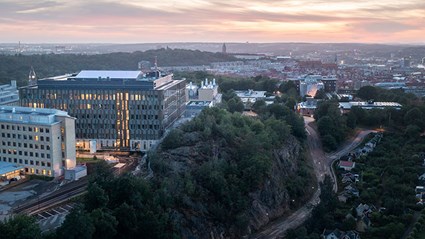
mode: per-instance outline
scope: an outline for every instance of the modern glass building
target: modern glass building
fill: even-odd
[[[88,150],[92,148],[109,150],[138,151],[146,151],[162,137],[165,131],[169,127],[180,117],[184,114],[185,104],[185,80],[174,80],[172,75],[163,75],[158,71],[147,73],[140,71],[90,71],[84,70],[76,74],[65,75],[38,80],[35,85],[20,88],[20,105],[38,108],[53,108],[67,111],[71,116],[76,117],[76,140],[77,149]]]

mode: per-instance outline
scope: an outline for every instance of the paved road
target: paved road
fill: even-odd
[[[341,147],[337,152],[330,154],[325,154],[322,147],[318,133],[311,125],[314,120],[312,117],[304,117],[307,135],[307,142],[309,149],[315,172],[318,182],[322,182],[326,175],[331,175],[334,181],[336,178],[335,173],[331,168],[331,164],[342,156],[345,155],[360,144],[365,136],[374,131],[372,130],[360,130],[353,139],[350,140]],[[320,188],[316,187],[316,191],[308,203],[287,217],[275,221],[266,226],[262,231],[250,236],[251,239],[282,238],[285,231],[299,227],[309,217],[314,205],[317,205],[320,201]],[[334,191],[337,191],[337,184],[335,183],[334,184]]]

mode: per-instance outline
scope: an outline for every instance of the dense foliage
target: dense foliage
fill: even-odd
[[[334,150],[343,142],[349,131],[349,127],[347,125],[347,117],[341,114],[338,106],[338,102],[334,101],[322,101],[319,105],[315,112],[314,117],[317,123],[317,127],[319,132],[322,139],[323,146],[326,151],[330,151]]]
[[[374,101],[395,102],[402,104],[402,109],[386,108],[388,109],[376,109],[366,110],[359,107],[352,107],[350,111],[345,114],[341,114],[337,101],[333,100],[321,102],[315,112],[314,116],[317,122],[318,129],[321,136],[323,145],[326,151],[330,151],[335,150],[345,139],[350,132],[358,126],[367,127],[388,127],[405,132],[413,137],[419,135],[421,131],[425,130],[425,106],[421,100],[412,94],[407,94],[400,90],[386,90],[369,86],[361,88],[357,95],[363,99],[374,99]]]
[[[182,225],[184,214],[193,214],[193,218],[199,217],[212,223],[220,225],[235,238],[245,234],[249,217],[248,211],[251,205],[250,193],[261,188],[265,181],[270,175],[274,158],[275,150],[280,149],[291,136],[292,128],[284,119],[287,108],[283,105],[276,105],[266,112],[261,119],[250,118],[237,113],[233,114],[218,108],[206,109],[198,116],[178,129],[173,129],[164,140],[158,152],[150,154],[149,159],[155,177],[149,181],[129,175],[117,178],[112,175],[108,166],[102,163],[98,165],[92,178],[83,205],[74,209],[63,224],[51,238],[181,238],[181,232],[190,225]],[[290,197],[299,198],[305,195],[311,181],[310,169],[303,159],[296,163],[297,170],[285,184]],[[178,161],[169,160],[168,156],[174,153],[180,154]],[[180,153],[192,148],[197,155]],[[301,118],[294,118],[292,123],[302,124]]]
[[[42,238],[41,235],[41,231],[39,227],[36,223],[34,218],[29,216],[23,215],[18,215],[12,218],[6,219],[3,223],[0,219],[0,238],[33,239],[38,239]]]
[[[175,66],[198,65],[207,65],[213,62],[238,60],[227,54],[206,52],[178,49],[163,48],[156,50],[150,50],[143,52],[139,51],[131,53],[115,53],[91,55],[75,54],[61,54],[57,55],[53,54],[45,55],[0,55],[0,84],[10,83],[11,80],[17,80],[19,86],[27,85],[28,75],[32,65],[34,68],[39,79],[41,78],[70,73],[78,72],[82,70],[133,70],[137,69],[139,61],[149,61],[153,67],[155,56],[159,66]]]
[[[392,90],[388,91],[372,87],[363,87],[357,95],[365,99],[374,99],[378,101],[394,101],[403,104],[402,109],[385,109],[365,110],[354,106],[350,112],[344,115],[339,114],[336,102],[328,101],[321,103],[316,112],[317,125],[325,147],[336,146],[343,140],[347,132],[358,125],[373,127],[380,127],[386,130],[382,139],[377,145],[372,152],[354,159],[356,166],[351,173],[360,175],[359,181],[353,184],[359,191],[359,197],[352,197],[345,203],[338,201],[335,194],[321,198],[321,202],[313,211],[311,219],[300,228],[288,231],[287,238],[318,238],[324,229],[355,230],[362,219],[356,217],[356,208],[360,203],[373,206],[373,212],[367,215],[371,222],[371,227],[361,234],[361,238],[371,239],[386,238],[402,238],[410,226],[415,225],[411,238],[421,238],[424,234],[420,227],[424,221],[422,216],[418,218],[422,206],[418,205],[415,196],[415,186],[425,184],[417,177],[424,173],[423,164],[423,158],[425,150],[425,139],[421,134],[425,128],[424,123],[425,110],[423,102],[410,94],[406,94],[399,90]],[[341,182],[342,176],[337,179],[341,191],[346,185]],[[342,175],[343,171],[339,169],[337,175]],[[322,189],[322,195],[327,190]]]
[[[345,203],[339,202],[335,194],[322,188],[321,203],[313,211],[312,217],[303,227],[289,232],[289,238],[317,238],[325,228],[330,229],[338,228],[342,230],[356,230],[355,212],[354,208],[361,203],[371,205],[375,208],[370,217],[372,224],[369,230],[361,234],[361,238],[369,239],[392,238],[400,238],[412,222],[416,210],[422,208],[416,204],[415,191],[415,186],[422,184],[417,177],[425,172],[422,167],[423,160],[420,156],[425,152],[425,138],[421,137],[412,138],[400,132],[398,133],[385,133],[383,138],[371,154],[356,159],[356,167],[353,172],[361,175],[360,181],[355,184],[360,193],[358,198],[351,198]],[[332,191],[332,184],[325,181],[325,185],[329,184]]]

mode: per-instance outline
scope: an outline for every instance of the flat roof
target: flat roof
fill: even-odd
[[[6,162],[0,162],[0,175],[2,175],[19,170],[24,168],[25,167],[14,164]]]
[[[349,102],[339,102],[339,106],[343,108],[344,109],[350,109],[355,106],[365,108],[379,108],[390,107],[401,108],[402,106],[402,105],[396,102],[374,102],[371,104],[370,104],[367,102],[361,102],[351,101]]]
[[[209,106],[211,103],[211,101],[190,101],[186,104],[189,106]]]
[[[58,122],[55,117],[56,116],[70,117],[67,112],[54,109],[42,108],[19,107],[15,106],[0,106],[0,121],[5,122],[23,123],[30,124],[49,124],[47,125],[55,124]]]
[[[119,163],[115,165],[114,168],[118,168],[119,169],[125,166],[125,164],[123,163]]]
[[[350,161],[345,161],[341,160],[339,164],[341,167],[354,167],[354,162]]]
[[[236,92],[235,90],[236,95],[240,98],[263,98],[267,97],[265,95],[267,91],[259,91],[247,90],[241,91],[237,90]]]
[[[140,71],[121,71],[101,70],[83,70],[74,77],[76,78],[84,78],[88,79],[93,78],[101,78],[120,79],[136,79],[143,73]]]

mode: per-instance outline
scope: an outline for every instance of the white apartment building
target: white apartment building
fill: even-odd
[[[55,177],[62,176],[65,168],[70,168],[75,167],[76,162],[75,139],[75,118],[69,116],[67,112],[53,109],[46,109],[9,106],[0,106],[0,161],[4,162],[13,163],[22,166],[25,174],[34,174]]]

